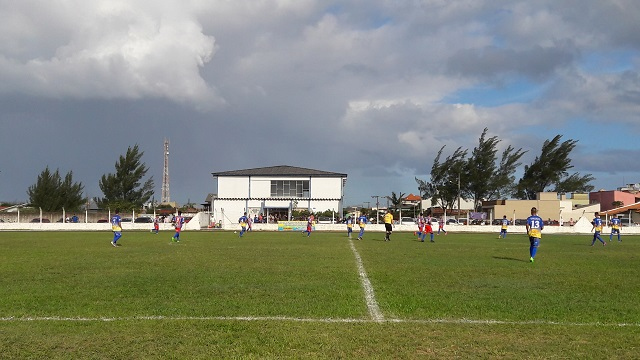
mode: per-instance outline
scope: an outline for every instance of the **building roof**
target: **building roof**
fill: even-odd
[[[302,176],[309,177],[307,176],[320,177],[342,177],[346,178],[348,174],[337,173],[318,170],[298,167],[283,165],[278,166],[264,167],[240,170],[236,170],[212,173],[213,177],[226,176],[293,176],[298,177]]]
[[[421,197],[417,195],[411,193],[405,197],[404,200],[407,201],[420,201],[421,199]]]
[[[636,203],[612,209],[606,211],[602,211],[601,210],[600,215],[614,215],[632,210],[640,210],[640,202],[636,202]]]

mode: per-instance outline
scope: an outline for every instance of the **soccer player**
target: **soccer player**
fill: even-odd
[[[529,237],[530,243],[530,262],[533,263],[535,258],[541,237],[541,232],[544,227],[544,223],[542,219],[537,215],[537,209],[533,206],[531,210],[531,215],[527,219],[526,226],[526,230]]]
[[[443,215],[439,220],[438,223],[438,235],[439,235],[441,231],[446,235],[447,235],[447,233],[445,229],[444,231],[444,226],[445,220]]]
[[[345,222],[346,222],[347,228],[348,238],[352,238],[351,237],[353,230],[353,220],[350,215],[348,217]]]
[[[241,230],[239,236],[239,237],[243,237],[243,235],[247,230],[247,225],[248,219],[245,211],[242,216],[238,219],[239,225],[241,226]]]
[[[312,214],[308,217],[307,222],[307,228],[305,232],[302,234],[307,233],[307,237],[310,237],[311,231],[312,233],[312,229],[314,222],[314,215]]]
[[[184,219],[181,215],[181,211],[178,211],[178,215],[175,217],[174,222],[175,231],[176,231],[172,239],[173,242],[179,242],[180,240],[180,234],[182,227],[184,223]]]
[[[425,223],[425,219],[422,213],[420,213],[418,218],[417,219],[418,233],[414,232],[414,235],[417,235],[419,239],[420,238],[422,237],[422,234],[424,230]]]
[[[386,233],[385,237],[385,241],[390,241],[390,236],[392,232],[393,220],[393,215],[391,212],[391,210],[387,210],[387,212],[383,217],[385,228]]]
[[[501,221],[501,230],[498,238],[506,238],[508,225],[510,224],[509,220],[508,220],[506,215],[504,215],[502,220]]]
[[[592,227],[591,231],[594,231],[594,234],[591,246],[594,246],[596,240],[599,240],[605,247],[606,243],[600,236],[603,224],[598,212],[593,213],[595,216],[592,222]]]
[[[613,217],[610,222],[611,229],[610,240],[608,241],[611,241],[613,237],[614,233],[617,233],[617,237],[619,242],[621,242],[621,237],[620,232],[621,222],[620,218],[616,217]]]
[[[122,235],[121,218],[119,214],[119,209],[116,209],[114,214],[111,219],[112,230],[114,234],[113,240],[111,242],[112,246],[116,247],[119,246],[117,242],[121,237]]]
[[[357,240],[362,240],[362,238],[364,234],[366,225],[368,220],[366,216],[362,213],[360,216],[359,218],[358,216],[357,222],[360,228],[359,236],[358,236]]]
[[[247,231],[252,231],[252,220],[251,216],[248,216],[247,219]]]
[[[159,230],[159,218],[156,216],[154,219],[154,226],[153,230],[155,234],[158,234]]]
[[[430,242],[434,242],[434,234],[431,223],[430,218],[429,216],[426,220],[427,220],[424,225],[424,229],[422,233],[421,240],[423,243],[426,237],[426,234],[430,234]]]

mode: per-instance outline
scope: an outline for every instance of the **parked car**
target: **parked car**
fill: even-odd
[[[317,218],[317,223],[322,224],[330,224],[332,221],[331,217],[321,216]]]
[[[38,218],[34,218],[29,222],[34,223],[41,223],[39,222],[46,223],[50,223],[50,220],[47,218],[41,218],[43,219]]]
[[[415,224],[416,222],[416,220],[414,218],[410,217],[402,217],[400,220],[401,223],[404,224]]]
[[[448,219],[446,223],[448,225],[459,225],[459,224],[458,220],[454,219]]]
[[[137,218],[134,220],[134,223],[154,223],[153,218],[146,216],[142,216]]]
[[[514,225],[526,225],[527,221],[526,219],[516,219],[514,223]]]
[[[109,223],[109,220],[105,219],[101,219],[97,220],[97,223]]]
[[[477,219],[473,219],[469,221],[471,221],[471,225],[486,225],[490,224],[490,222],[489,220]]]
[[[131,218],[121,218],[121,223],[132,223],[133,221],[133,219]]]

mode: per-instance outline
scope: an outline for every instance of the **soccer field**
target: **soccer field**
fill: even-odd
[[[527,236],[513,233],[499,240],[496,234],[455,234],[435,236],[436,243],[421,243],[410,233],[393,233],[391,242],[383,242],[384,233],[366,233],[363,241],[348,240],[345,233],[314,233],[309,237],[289,232],[254,232],[241,237],[230,232],[183,232],[181,244],[170,243],[172,233],[124,232],[118,248],[110,246],[111,232],[0,232],[0,282],[0,352],[2,358],[88,358],[121,359],[144,358],[450,358],[637,358],[640,350],[640,236],[623,236],[623,241],[590,247],[590,236],[543,236],[535,264],[529,263]]]

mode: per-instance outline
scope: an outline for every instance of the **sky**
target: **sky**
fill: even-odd
[[[484,128],[500,139],[499,150],[511,145],[526,151],[516,177],[539,155],[544,141],[557,135],[579,141],[571,154],[573,172],[594,175],[593,187],[608,190],[640,181],[640,2],[633,0],[540,0],[536,1],[502,0],[421,0],[401,1],[377,0],[317,1],[311,0],[95,0],[23,1],[0,0],[0,202],[28,202],[27,190],[45,168],[73,174],[73,181],[83,183],[86,197],[103,197],[98,184],[102,175],[115,172],[116,160],[137,144],[156,186],[155,199],[161,199],[164,138],[170,139],[170,200],[200,204],[214,190],[213,172],[287,165],[347,174],[345,205],[365,206],[375,196],[418,192],[416,178],[429,181],[432,162],[442,145],[444,158],[458,148],[473,150]]]

